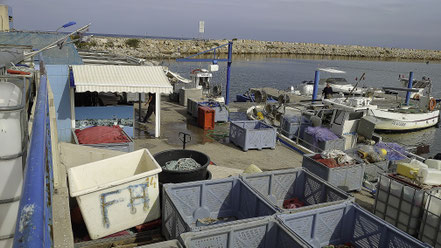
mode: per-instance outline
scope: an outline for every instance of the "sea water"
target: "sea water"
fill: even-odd
[[[321,71],[320,78],[337,77],[345,77],[349,83],[353,83],[365,73],[365,80],[360,82],[360,86],[380,88],[386,86],[402,87],[398,81],[399,74],[408,77],[410,71],[414,71],[414,79],[421,79],[424,75],[432,80],[433,96],[441,98],[441,63],[422,61],[384,60],[364,60],[340,57],[298,56],[234,56],[231,71],[230,94],[230,101],[234,101],[236,94],[244,93],[247,89],[255,87],[271,87],[281,89],[287,89],[304,81],[314,80],[314,71],[320,68],[332,68],[346,72],[342,74],[333,74]],[[441,151],[441,131],[435,127],[419,131],[403,134],[382,134],[385,141],[397,142],[402,145],[413,147],[426,144],[430,145],[430,153],[426,156],[432,156]],[[170,60],[162,63],[188,79],[190,71],[196,68],[208,68],[209,63],[187,63]],[[219,71],[213,73],[213,84],[222,84],[225,92],[226,72],[226,63],[219,63],[220,67]]]

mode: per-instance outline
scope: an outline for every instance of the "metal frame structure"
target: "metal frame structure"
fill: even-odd
[[[51,200],[53,192],[52,155],[51,150],[50,125],[47,80],[47,76],[44,68],[44,64],[40,60],[40,67],[41,73],[33,123],[28,155],[24,175],[23,189],[19,207],[14,238],[14,247],[50,247],[53,245],[52,222],[52,209]]]
[[[225,104],[228,105],[229,101],[230,78],[231,71],[232,57],[232,53],[233,41],[230,41],[226,44],[224,44],[214,48],[186,57],[187,58],[176,59],[177,62],[210,62],[214,64],[216,64],[219,62],[227,62],[227,72],[225,100]],[[216,50],[226,46],[228,46],[228,58],[226,59],[220,59],[216,58]],[[213,59],[209,59],[193,58],[200,55],[208,53],[213,51]]]

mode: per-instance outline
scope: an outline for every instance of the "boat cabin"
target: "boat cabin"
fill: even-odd
[[[321,125],[326,126],[335,134],[345,138],[345,149],[350,149],[356,144],[358,135],[357,132],[360,120],[367,115],[369,109],[376,109],[377,105],[371,105],[371,99],[363,97],[354,97],[352,98],[342,98],[326,99],[322,101],[326,107],[318,111],[316,117],[320,118]]]

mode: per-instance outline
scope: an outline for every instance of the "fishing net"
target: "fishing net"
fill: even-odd
[[[407,154],[406,150],[401,146],[396,143],[380,142],[378,142],[374,147],[377,153],[381,153],[381,149],[385,149],[387,152],[386,159],[389,160],[393,161],[406,159],[407,158],[406,154]]]
[[[167,170],[173,170],[184,171],[193,170],[198,168],[202,166],[201,165],[191,158],[182,158],[178,160],[173,160],[166,162],[164,168]]]

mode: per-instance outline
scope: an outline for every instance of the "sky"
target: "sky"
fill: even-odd
[[[90,32],[101,33],[194,38],[198,37],[213,39],[249,39],[271,41],[306,42],[317,43],[359,45],[441,50],[441,0],[435,0],[155,0],[38,0],[0,0],[0,3],[6,4],[13,8],[14,28],[21,30],[54,30],[66,22],[77,21],[76,27],[92,22]],[[205,33],[202,35],[198,33],[199,20],[205,21]],[[67,31],[74,30],[71,26]]]

